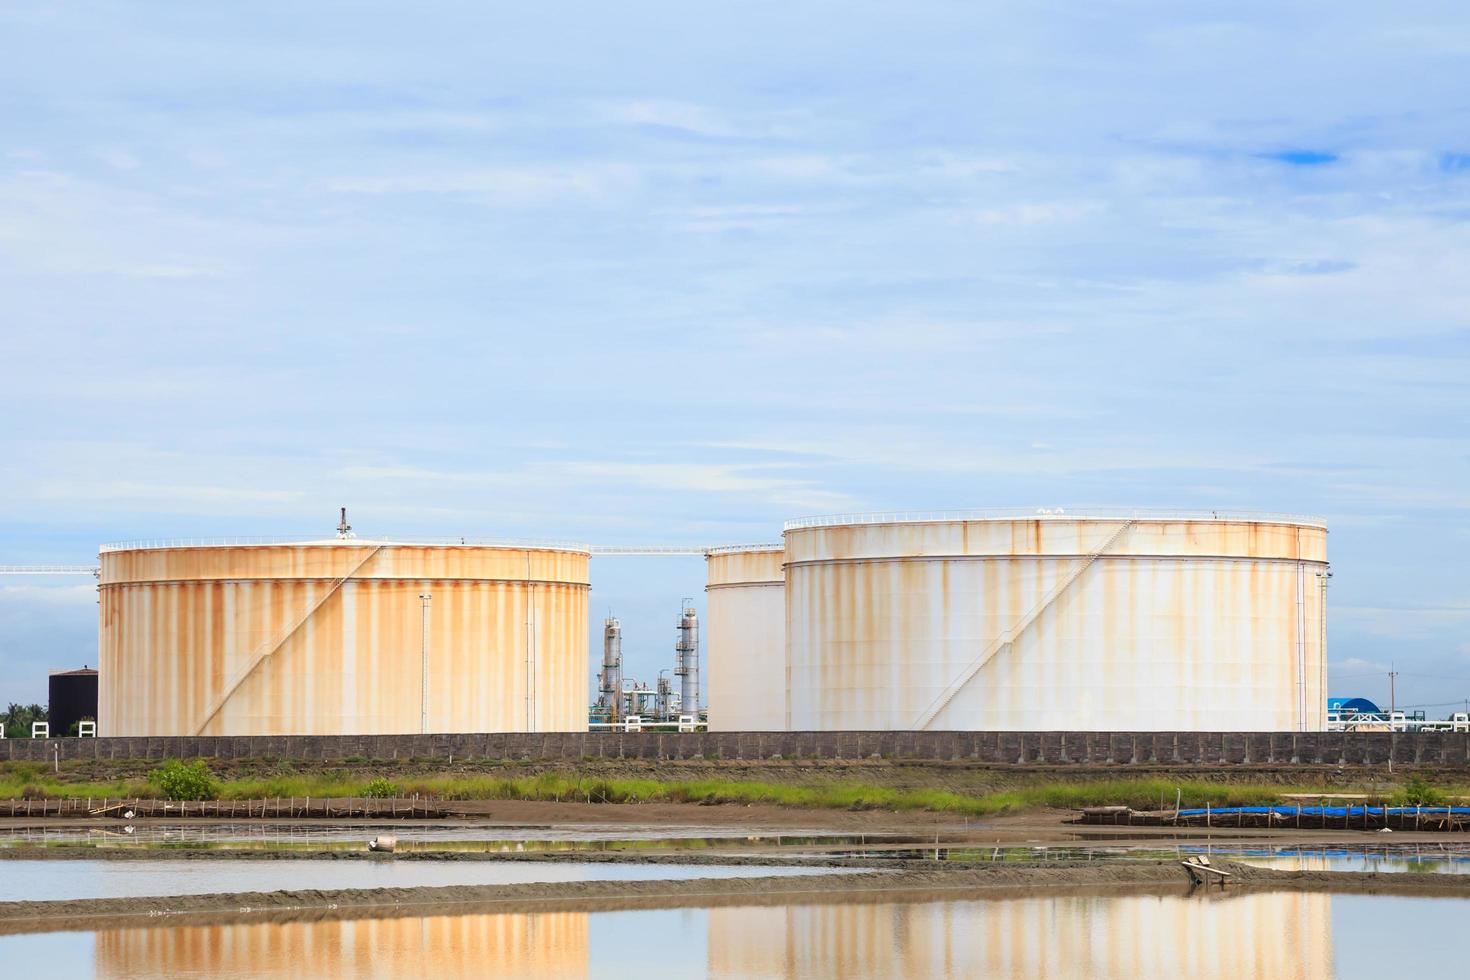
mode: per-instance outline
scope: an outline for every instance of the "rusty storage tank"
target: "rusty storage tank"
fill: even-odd
[[[111,735],[375,734],[429,732],[586,731],[588,550],[574,545],[438,543],[336,539],[285,543],[170,543],[106,546],[100,554],[100,649],[99,734]]]
[[[708,726],[711,731],[784,730],[786,709],[784,691],[786,683],[785,645],[784,550],[781,545],[757,545],[712,549],[707,555]]]
[[[1129,512],[1056,512],[842,516],[789,522],[785,537],[789,729],[1319,731],[1325,727],[1325,661],[1326,525],[1319,520],[1286,515]]]

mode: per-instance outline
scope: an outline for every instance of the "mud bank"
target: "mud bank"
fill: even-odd
[[[0,903],[0,934],[86,930],[126,926],[378,918],[502,911],[603,911],[623,909],[755,905],[830,904],[837,902],[905,902],[1067,894],[1145,893],[1188,894],[1187,875],[1175,860],[1009,866],[973,866],[873,871],[811,879],[783,877],[673,881],[597,881],[510,885],[257,892],[187,896]],[[1454,897],[1470,897],[1470,878],[1443,875],[1281,871],[1228,862],[1216,862],[1234,876],[1226,891],[1197,889],[1203,900],[1228,900],[1232,894],[1256,891],[1290,891]]]

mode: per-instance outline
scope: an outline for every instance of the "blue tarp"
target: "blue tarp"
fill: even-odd
[[[1283,816],[1325,816],[1330,817],[1363,816],[1365,807],[1359,806],[1251,806],[1185,809],[1179,811],[1179,816],[1212,815],[1257,814],[1279,813]],[[1377,807],[1369,806],[1367,810],[1368,815],[1383,815],[1386,810],[1389,815],[1404,814],[1470,816],[1470,806],[1403,806]]]

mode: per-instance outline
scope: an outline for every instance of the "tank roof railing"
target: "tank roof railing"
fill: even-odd
[[[760,544],[729,545],[713,547],[706,550],[706,555],[777,551],[784,551],[784,543]]]
[[[699,556],[717,553],[782,550],[784,544],[699,545],[597,545],[561,540],[504,538],[446,537],[410,537],[312,538],[304,536],[243,536],[138,540],[103,544],[99,553],[139,550],[243,546],[324,546],[401,545],[501,547],[567,551],[597,555],[682,555]]]
[[[1300,525],[1326,528],[1325,519],[1319,516],[1284,513],[1215,510],[1198,510],[1042,507],[1038,508],[993,508],[966,510],[859,513],[804,517],[785,522],[784,531],[840,526],[903,523],[934,523],[964,521],[1044,520],[1220,521]]]
[[[100,548],[100,553],[124,551],[181,548],[288,545],[297,546],[380,546],[409,545],[525,548],[535,550],[551,550],[590,553],[591,546],[581,542],[539,539],[454,537],[402,537],[318,538],[303,536],[242,536],[164,539],[145,539],[104,544]]]

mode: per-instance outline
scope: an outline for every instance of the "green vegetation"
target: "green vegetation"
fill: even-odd
[[[399,798],[402,794],[401,790],[395,783],[385,778],[379,777],[370,781],[363,786],[359,795],[370,798]]]
[[[182,801],[212,800],[219,797],[220,786],[202,759],[187,763],[176,760],[167,760],[150,775],[148,780],[167,800]]]
[[[219,777],[201,761],[169,760],[146,776],[91,783],[34,763],[0,763],[0,799],[80,797],[252,800],[281,798],[412,797],[455,801],[512,800],[611,803],[764,804],[790,807],[937,811],[978,817],[1041,807],[1072,809],[1098,805],[1127,805],[1139,809],[1173,808],[1177,792],[1183,807],[1273,804],[1292,793],[1367,792],[1375,799],[1401,804],[1439,805],[1452,796],[1470,795],[1467,787],[1435,786],[1416,774],[1397,786],[1297,785],[1134,777],[1064,781],[1037,777],[1003,786],[976,785],[971,789],[917,785],[912,772],[904,770],[905,786],[883,785],[864,780],[834,779],[818,770],[791,773],[778,782],[739,778],[736,773],[724,778],[625,778],[582,775],[576,769],[516,775],[523,765],[504,765],[494,775],[419,773],[382,765],[367,769],[336,767],[303,772],[285,763],[267,771]],[[872,776],[883,778],[900,774],[879,769]],[[598,772],[595,762],[582,769]]]
[[[0,716],[0,727],[3,727],[6,738],[30,738],[32,722],[48,721],[47,707],[38,704],[24,705],[10,703],[8,707]]]
[[[1441,806],[1447,804],[1447,795],[1416,774],[1410,777],[1402,788],[1390,798],[1390,802],[1399,805]]]

